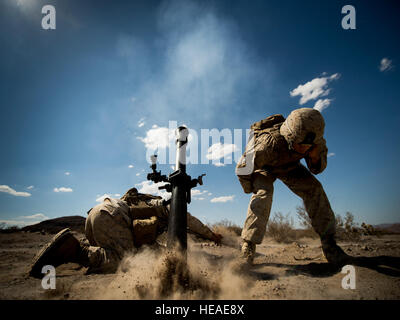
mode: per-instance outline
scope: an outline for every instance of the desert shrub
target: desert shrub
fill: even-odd
[[[338,215],[335,216],[336,228],[336,238],[340,240],[356,241],[360,239],[361,234],[360,230],[357,226],[357,225],[354,221],[354,216],[351,212],[346,212],[344,219],[342,216]]]
[[[231,232],[232,232],[238,236],[240,236],[242,231],[242,229],[241,227],[226,219],[223,220],[212,225],[211,224],[211,229],[215,232],[221,231],[221,229],[225,229]]]
[[[338,214],[335,215],[336,238],[340,240],[356,241],[359,240],[362,232],[358,227],[354,220],[354,215],[347,211],[344,217]],[[312,226],[311,220],[306,211],[304,206],[297,206],[296,209],[297,216],[300,222],[300,226],[304,229],[298,231],[297,237],[301,236],[306,237],[308,236],[314,238],[318,237],[318,234],[314,230]]]
[[[214,232],[222,235],[222,244],[232,247],[233,247],[237,248],[240,244],[240,237],[242,230],[242,228],[230,221],[226,219],[209,226],[213,231]]]
[[[295,231],[297,232],[297,236],[298,238],[305,237],[312,238],[316,238],[319,236],[318,235],[314,230],[311,223],[311,220],[306,211],[303,205],[301,206],[297,206],[296,209],[296,213],[300,223],[300,225],[302,229]]]
[[[275,241],[280,242],[287,243],[291,242],[296,239],[296,231],[294,228],[294,223],[292,218],[289,218],[289,214],[285,216],[281,212],[277,212],[272,219],[270,219],[267,226],[266,235],[272,237]]]
[[[379,230],[381,229],[376,228],[369,224],[366,224],[364,221],[361,225],[360,232],[364,235],[371,235],[380,236],[383,234],[385,234],[384,230]]]

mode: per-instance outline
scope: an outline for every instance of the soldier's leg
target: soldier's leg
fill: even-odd
[[[134,241],[131,226],[129,226],[122,216],[118,214],[117,209],[115,214],[109,214],[108,212],[95,207],[92,210],[87,218],[85,228],[86,236],[91,246],[87,248],[89,261],[89,272],[114,272],[117,268],[125,253],[134,250]]]
[[[311,220],[312,226],[317,233],[322,237],[334,234],[335,232],[335,218],[328,199],[324,190],[321,184],[301,163],[298,167],[283,175],[277,176],[281,181],[288,186],[290,190],[303,199],[305,208]]]
[[[242,239],[253,244],[260,244],[265,234],[267,224],[269,217],[272,204],[273,190],[273,184],[276,178],[271,175],[255,173],[253,183],[253,193],[250,200],[248,208],[247,215],[241,235]]]
[[[329,201],[321,184],[303,165],[299,165],[298,167],[284,175],[277,177],[281,180],[296,194],[302,198],[304,202],[305,208],[311,220],[312,225],[314,229],[319,235],[321,239],[322,247],[325,256],[328,261],[329,262],[336,265],[343,265],[349,262],[351,258],[337,245],[334,238],[335,232],[335,217],[330,205]]]
[[[30,275],[36,277],[42,276],[41,272],[43,265],[52,265],[55,267],[65,263],[73,262],[89,268],[88,272],[115,272],[125,252],[134,249],[132,229],[123,212],[120,207],[116,207],[111,214],[106,211],[107,206],[104,203],[93,208],[90,212],[86,220],[85,229],[86,236],[89,241],[90,246],[80,243],[73,235],[70,229],[66,228],[61,231],[47,244],[38,252],[33,261],[30,271]]]

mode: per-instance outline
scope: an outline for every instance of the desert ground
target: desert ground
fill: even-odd
[[[339,242],[340,246],[349,254],[356,258],[354,264],[356,289],[343,289],[342,284],[343,279],[347,274],[330,266],[322,254],[319,239],[303,238],[288,244],[277,243],[272,238],[265,238],[262,244],[257,246],[257,254],[253,266],[249,267],[239,262],[240,238],[232,233],[226,232],[221,247],[190,235],[188,242],[188,260],[189,284],[181,285],[178,280],[171,280],[179,268],[175,265],[166,273],[166,262],[163,248],[144,247],[134,254],[130,254],[123,260],[117,273],[113,274],[86,274],[86,268],[71,263],[59,266],[56,270],[56,289],[42,289],[41,280],[28,277],[29,266],[37,251],[55,235],[42,232],[19,232],[0,234],[0,299],[185,299],[305,299],[349,299],[353,300],[372,299],[400,299],[400,235],[364,236],[358,242]],[[84,240],[84,234],[74,232],[75,236]]]

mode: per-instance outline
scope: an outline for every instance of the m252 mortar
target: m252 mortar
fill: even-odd
[[[204,173],[196,179],[192,179],[186,172],[186,149],[188,141],[188,128],[181,126],[176,129],[176,162],[175,171],[171,173],[168,177],[165,175],[161,175],[161,171],[157,171],[157,155],[151,156],[151,165],[152,173],[147,174],[147,179],[156,183],[161,182],[166,182],[168,183],[158,189],[164,189],[168,192],[172,193],[170,200],[165,201],[165,205],[170,203],[170,211],[168,221],[167,244],[167,248],[173,250],[177,249],[182,251],[182,255],[186,258],[187,244],[187,204],[191,202],[191,189],[197,186],[197,184],[203,185],[202,177],[206,175]]]

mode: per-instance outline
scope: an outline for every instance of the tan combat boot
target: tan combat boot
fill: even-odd
[[[330,263],[336,266],[343,266],[347,264],[351,263],[351,261],[352,257],[348,255],[337,245],[333,235],[330,235],[325,237],[321,237],[322,249],[325,256],[329,263]]]
[[[89,265],[88,251],[87,247],[83,246],[72,234],[70,228],[64,229],[54,236],[52,240],[41,249],[35,257],[33,261],[29,275],[36,278],[41,278],[45,275],[42,274],[42,266],[49,265],[56,267],[62,264],[71,262],[80,264],[86,267]]]
[[[256,244],[253,243],[249,241],[244,240],[241,250],[243,260],[244,258],[249,265],[253,264],[253,262],[256,250]]]

